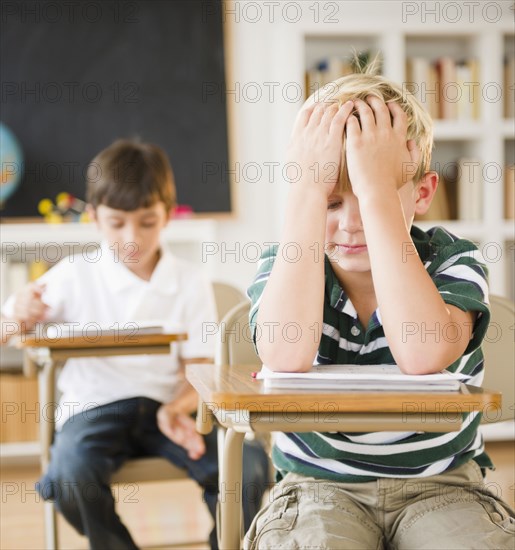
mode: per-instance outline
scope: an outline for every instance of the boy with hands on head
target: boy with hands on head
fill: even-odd
[[[470,384],[482,383],[483,359],[480,345],[489,321],[486,270],[476,246],[437,227],[425,232],[412,226],[415,213],[425,214],[437,189],[438,176],[429,169],[432,144],[432,121],[416,99],[382,77],[360,74],[340,78],[322,91],[318,102],[313,95],[298,113],[288,151],[288,160],[301,166],[301,178],[290,185],[281,244],[264,252],[255,281],[248,291],[252,304],[250,319],[260,359],[272,370],[300,372],[309,370],[314,363],[367,364],[396,363],[403,372],[411,374],[435,373],[446,369],[471,375]],[[512,548],[515,529],[514,513],[483,485],[483,468],[492,467],[477,429],[481,414],[468,413],[459,432],[447,434],[402,432],[352,433],[277,433],[272,456],[282,482],[274,491],[274,499],[259,513],[245,539],[246,548],[259,549],[280,547],[353,549],[388,548]],[[257,324],[276,323],[278,332],[291,321],[300,327],[298,340],[256,338]],[[294,263],[281,250],[294,241],[302,252]],[[438,337],[443,327],[455,327],[452,338]],[[420,329],[407,336],[407,323]]]

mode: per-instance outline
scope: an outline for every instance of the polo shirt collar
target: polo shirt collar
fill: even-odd
[[[162,294],[171,295],[178,292],[179,286],[178,260],[162,243],[160,251],[161,256],[148,283],[154,291]]]
[[[330,261],[327,256],[325,259],[325,269],[326,293],[329,298],[330,306],[342,313],[356,320],[358,317],[357,311],[341,286],[331,265]],[[382,321],[379,309],[378,307],[372,315],[370,320],[368,329],[372,330],[383,324]]]
[[[326,292],[329,298],[330,306],[341,312],[345,313],[355,318],[357,317],[357,313],[354,307],[342,288],[331,265],[329,258],[326,255],[325,263]]]
[[[105,275],[104,280],[110,292],[119,293],[144,285],[156,292],[168,295],[177,292],[179,282],[177,271],[175,267],[177,260],[162,244],[160,250],[161,256],[153,272],[150,280],[146,281],[137,276],[120,261],[116,261],[115,252],[110,249],[106,241],[102,241],[101,246],[101,254],[100,265]]]

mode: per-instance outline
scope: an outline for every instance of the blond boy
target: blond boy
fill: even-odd
[[[290,185],[284,231],[279,246],[265,253],[249,294],[253,303],[250,316],[252,326],[276,322],[276,335],[288,323],[294,322],[301,328],[299,340],[255,338],[260,357],[271,370],[306,371],[315,363],[397,364],[403,372],[417,375],[449,370],[471,375],[470,384],[482,383],[483,360],[480,345],[489,321],[486,271],[475,245],[438,227],[426,232],[412,226],[414,215],[427,212],[437,187],[439,177],[429,169],[432,144],[432,122],[419,103],[396,85],[380,77],[361,74],[341,78],[313,96],[305,103],[295,122],[287,159],[301,167],[301,179]],[[492,466],[477,430],[481,415],[466,414],[461,431],[448,434],[403,432],[353,433],[294,433],[278,433],[272,457],[282,480],[270,504],[257,516],[246,538],[246,548],[329,548],[333,549],[412,548],[513,548],[514,513],[482,484],[484,469]],[[292,263],[282,249],[294,241],[302,252]]]

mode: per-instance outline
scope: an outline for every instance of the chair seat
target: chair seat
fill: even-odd
[[[129,460],[118,470],[114,474],[111,481],[113,483],[130,483],[143,482],[166,481],[184,479],[189,479],[187,471],[174,465],[165,459],[158,457],[148,457]]]

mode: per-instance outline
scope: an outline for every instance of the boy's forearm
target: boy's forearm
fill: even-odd
[[[403,371],[418,374],[440,371],[457,359],[465,348],[470,334],[470,327],[462,327],[462,342],[446,341],[442,336],[442,329],[454,321],[451,313],[424,267],[416,251],[404,219],[401,202],[396,191],[368,197],[359,201],[371,265],[372,274],[377,301],[386,337],[394,358]]]
[[[185,380],[184,383],[175,399],[168,405],[184,414],[191,414],[197,410],[198,406],[198,395],[194,388]]]
[[[185,414],[190,414],[196,411],[198,406],[198,395],[196,391],[186,379],[184,379],[179,389],[175,394],[174,400],[166,405]],[[213,363],[213,358],[209,357],[196,357],[198,358],[180,359],[180,368],[183,373],[185,368],[188,364]]]
[[[318,350],[323,314],[324,276],[324,249],[327,200],[323,192],[315,188],[293,184],[289,192],[284,230],[273,269],[262,296],[257,321],[258,325],[261,329],[257,344],[260,357],[269,368],[276,370],[302,371],[310,368]]]

